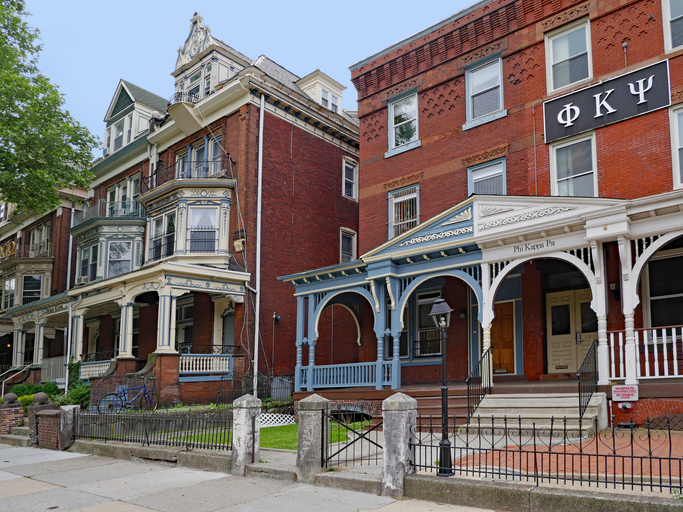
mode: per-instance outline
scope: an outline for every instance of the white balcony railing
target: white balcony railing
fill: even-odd
[[[179,373],[182,375],[191,375],[213,373],[232,373],[232,356],[228,354],[180,354]]]
[[[683,326],[671,326],[667,327],[645,328],[635,329],[634,335],[635,343],[636,375],[637,379],[650,379],[676,377],[683,377],[683,369],[679,367],[683,362]],[[625,380],[626,341],[624,330],[608,332],[608,336],[610,367],[610,379],[615,380]]]

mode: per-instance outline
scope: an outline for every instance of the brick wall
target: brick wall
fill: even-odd
[[[210,295],[203,293],[194,293],[194,311],[193,334],[193,344],[204,345],[204,346],[212,344],[213,340],[214,322],[214,305]]]
[[[522,288],[522,299],[521,303],[523,318],[523,334],[524,374],[531,380],[538,380],[541,374],[545,373],[545,342],[544,335],[545,329],[543,324],[544,314],[544,300],[541,285],[541,272],[537,269],[534,261],[525,263],[524,272],[521,276]]]
[[[148,355],[156,350],[157,344],[157,325],[158,305],[154,304],[139,308],[138,354],[138,359],[147,359]]]
[[[613,402],[611,412],[614,416],[614,423],[630,422],[632,417],[640,426],[647,419],[653,419],[662,415],[670,415],[678,413],[683,413],[683,398],[641,398],[640,400],[633,402],[633,410],[624,412],[618,406],[618,402]]]
[[[16,427],[23,422],[24,415],[23,411],[23,407],[19,402],[19,406],[0,406],[0,435],[5,435],[10,433],[12,427]]]
[[[36,413],[38,435],[37,433],[37,444],[39,447],[53,450],[59,450],[59,434],[60,414],[60,410],[48,410]]]

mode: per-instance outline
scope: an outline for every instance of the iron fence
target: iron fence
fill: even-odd
[[[240,353],[243,348],[239,345],[224,345],[202,344],[190,342],[182,342],[177,344],[177,349],[179,353],[184,354],[231,354]]]
[[[256,396],[268,405],[281,409],[280,412],[293,413],[294,376],[288,375],[273,376],[267,375],[259,375],[257,381],[256,393],[254,393],[253,376],[247,375],[240,380],[232,381],[227,376],[221,379],[216,399],[216,404],[230,404],[236,399],[244,395],[248,394]]]
[[[118,356],[118,349],[114,349],[114,350],[95,352],[84,354],[81,355],[81,361],[85,362],[108,361]]]
[[[371,420],[347,412],[333,413],[322,411],[321,416],[322,425],[320,442],[322,467],[326,469],[333,466],[378,465],[383,458],[383,439],[382,420],[375,423]]]
[[[577,374],[579,405],[579,415],[583,417],[592,396],[597,389],[598,376],[597,357],[597,338],[593,342]]]
[[[467,417],[468,422],[485,396],[491,391],[491,351],[489,347],[482,355],[480,360],[474,368],[466,380],[468,401],[468,409]]]
[[[119,414],[99,414],[80,409],[75,416],[74,439],[82,439],[138,443],[149,446],[184,447],[188,449],[232,450],[233,420],[232,411],[195,412],[182,414],[170,412],[144,412],[130,411]]]
[[[683,433],[673,431],[669,422],[660,430],[653,430],[648,420],[642,428],[598,430],[598,420],[584,423],[581,419],[573,426],[566,418],[557,421],[552,419],[549,427],[538,427],[524,423],[522,419],[485,420],[480,417],[466,425],[457,426],[454,417],[449,419],[453,471],[456,475],[549,484],[582,485],[626,490],[683,492],[683,484],[681,480]],[[439,470],[439,442],[441,431],[431,428],[439,422],[427,416],[418,416],[411,446],[414,467],[419,471],[433,473]]]

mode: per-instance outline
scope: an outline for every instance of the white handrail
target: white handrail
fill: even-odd
[[[2,391],[0,396],[4,399],[4,394],[5,384],[6,380],[10,379],[26,370],[27,368],[31,366],[32,365],[24,365],[18,372],[5,379],[3,379],[2,384]],[[12,369],[10,369],[5,372],[2,374],[0,374],[0,377],[11,371],[16,370],[16,368]]]

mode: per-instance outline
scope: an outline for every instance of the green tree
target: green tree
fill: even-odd
[[[41,49],[38,30],[29,26],[23,18],[27,15],[24,0],[0,0],[0,197],[3,202],[17,204],[17,213],[34,213],[41,214],[59,205],[58,187],[80,186],[87,187],[91,178],[89,169],[93,150],[98,144],[98,140],[63,109],[64,99],[55,85],[38,70],[37,59]]]

